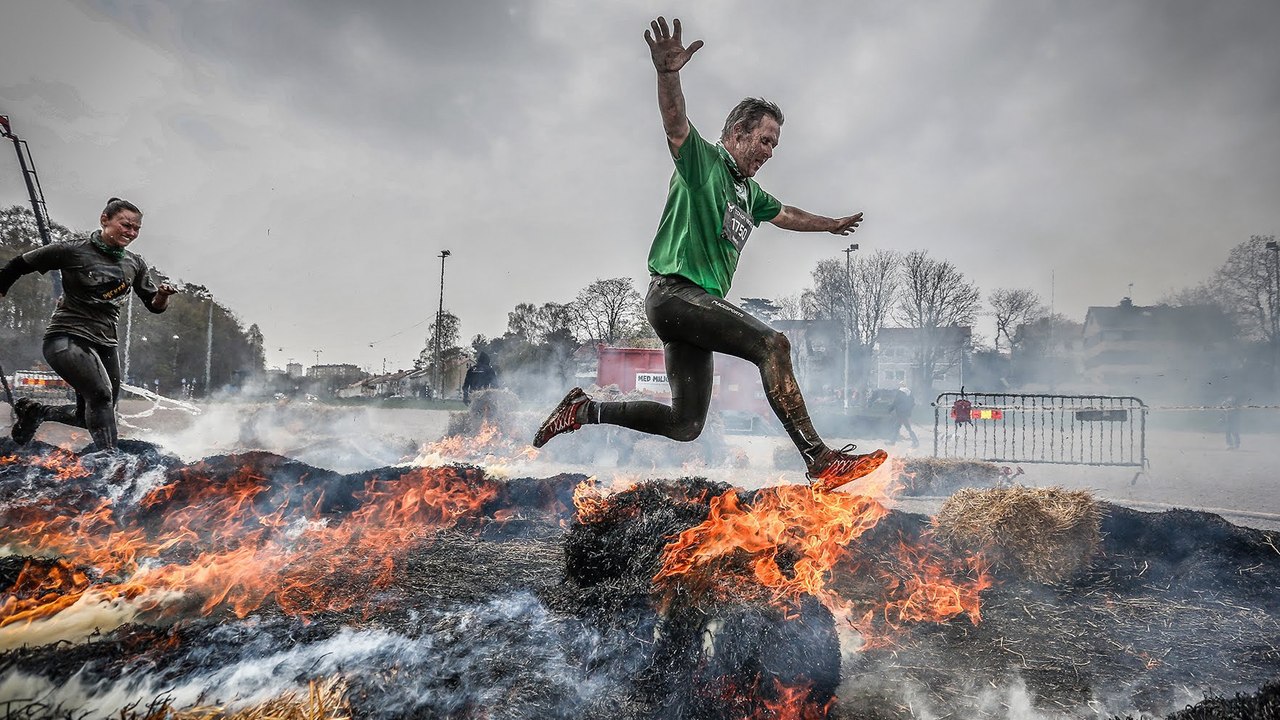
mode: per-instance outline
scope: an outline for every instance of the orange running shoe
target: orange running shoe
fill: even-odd
[[[540,448],[553,437],[561,433],[572,432],[580,428],[581,424],[576,420],[576,414],[579,407],[590,400],[581,388],[574,387],[565,397],[542,424],[536,433],[533,440],[533,447]]]
[[[882,448],[867,454],[855,454],[851,453],[857,446],[850,444],[838,451],[829,448],[819,455],[807,474],[812,486],[821,491],[827,492],[832,491],[846,484],[871,473],[887,460],[888,455]]]

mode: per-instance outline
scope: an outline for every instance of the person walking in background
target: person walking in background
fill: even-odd
[[[918,438],[911,424],[911,418],[915,405],[915,400],[909,387],[903,382],[901,382],[890,407],[890,411],[894,420],[893,435],[894,444],[901,438],[899,430],[905,428],[914,448],[919,448]]]
[[[1224,428],[1227,449],[1232,450],[1239,449],[1241,441],[1240,434],[1240,421],[1241,409],[1235,396],[1229,396],[1222,404],[1222,421]]]
[[[673,166],[666,204],[647,260],[651,279],[645,303],[646,317],[663,343],[667,375],[672,395],[671,405],[651,401],[598,402],[575,387],[537,430],[532,445],[540,448],[555,435],[579,429],[583,424],[612,424],[688,442],[700,436],[706,421],[713,388],[713,352],[719,352],[746,359],[759,368],[767,400],[806,462],[809,478],[820,489],[829,490],[870,473],[888,458],[883,450],[854,455],[852,444],[838,451],[827,447],[814,429],[792,369],[788,338],[724,299],[752,230],[764,221],[791,231],[828,232],[842,237],[856,231],[863,213],[837,218],[819,216],[782,203],[763,190],[753,178],[773,154],[780,137],[783,114],[776,104],[755,98],[744,99],[729,113],[717,143],[705,139],[687,119],[679,72],[703,45],[701,40],[684,47],[679,19],[670,26],[659,16],[645,34],[657,75],[658,105]]]
[[[498,369],[492,365],[488,354],[482,351],[477,354],[476,363],[469,367],[466,373],[462,389],[463,395],[463,402],[469,404],[472,392],[490,388],[498,387]]]
[[[10,435],[19,446],[31,441],[42,422],[51,421],[87,429],[97,451],[115,450],[117,439],[116,405],[121,382],[117,351],[117,326],[120,307],[127,301],[129,292],[135,292],[151,313],[163,313],[176,289],[166,284],[156,285],[151,279],[148,266],[140,256],[126,249],[138,236],[142,227],[142,212],[130,202],[111,197],[100,216],[100,229],[88,237],[49,244],[13,258],[0,272],[0,297],[4,296],[21,276],[34,272],[60,271],[64,287],[44,335],[43,354],[49,366],[70,384],[76,393],[76,404],[49,406],[24,397],[15,402],[14,410],[17,417]]]

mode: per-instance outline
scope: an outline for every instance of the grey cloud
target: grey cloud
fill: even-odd
[[[309,122],[343,128],[367,142],[405,145],[413,149],[436,147],[458,152],[473,152],[485,145],[489,136],[514,131],[521,121],[518,110],[544,91],[533,68],[556,62],[555,51],[533,37],[520,14],[497,2],[385,2],[367,3],[284,1],[266,3],[242,1],[185,4],[174,20],[176,52],[190,53],[217,70],[248,97],[277,103]],[[103,2],[97,9],[155,43],[162,23],[154,6]]]

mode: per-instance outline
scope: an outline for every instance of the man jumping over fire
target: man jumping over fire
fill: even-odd
[[[832,219],[780,203],[751,179],[771,156],[778,142],[784,115],[775,104],[756,98],[743,99],[728,115],[718,143],[707,142],[687,119],[679,72],[704,43],[700,40],[684,48],[678,18],[670,26],[659,16],[644,33],[657,74],[658,104],[675,169],[670,182],[668,198],[648,259],[651,281],[645,303],[646,317],[664,344],[665,364],[672,395],[671,406],[652,401],[606,402],[592,400],[579,387],[570,391],[537,431],[532,445],[539,448],[556,435],[598,423],[618,425],[680,441],[692,441],[700,435],[708,413],[713,387],[713,351],[744,358],[758,366],[768,401],[805,460],[810,480],[818,487],[828,491],[870,473],[888,458],[883,450],[854,455],[852,444],[838,451],[827,447],[814,429],[791,366],[789,339],[724,299],[750,232],[764,220],[789,231],[828,232],[843,236],[855,232],[863,213]]]

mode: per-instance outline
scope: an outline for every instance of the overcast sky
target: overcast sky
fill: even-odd
[[[789,296],[809,285],[811,269],[855,240],[865,250],[923,250],[954,263],[987,294],[998,287],[1028,287],[1078,321],[1090,305],[1113,305],[1129,291],[1140,305],[1207,278],[1233,244],[1280,230],[1280,7],[1276,0],[880,1],[650,3],[589,0],[412,2],[325,0],[111,1],[8,0],[0,24],[0,111],[32,148],[53,219],[77,229],[92,229],[108,196],[129,197],[146,211],[145,230],[133,249],[180,279],[206,285],[244,321],[261,325],[270,363],[351,362],[373,369],[408,366],[422,347],[438,301],[441,249],[449,249],[444,305],[462,319],[464,337],[501,335],[517,302],[565,302],[593,279],[629,276],[643,289],[646,257],[672,171],[656,107],[655,78],[642,33],[654,16],[681,17],[687,41],[707,43],[682,74],[690,120],[713,137],[733,103],[748,94],[775,100],[786,112],[780,147],[756,179],[783,202],[830,216],[865,211],[865,225],[852,237],[787,233],[765,224],[748,244],[729,298]],[[28,202],[13,151],[0,148],[0,204]]]

